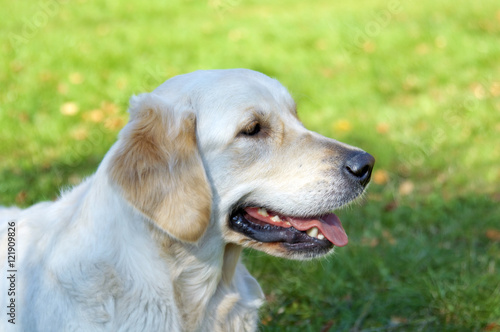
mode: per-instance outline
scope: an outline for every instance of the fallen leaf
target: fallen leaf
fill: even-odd
[[[330,330],[333,326],[335,324],[335,320],[331,320],[329,321],[323,325],[320,331],[323,332],[325,332],[330,331]]]
[[[107,114],[109,115],[112,114],[117,114],[119,110],[119,107],[111,102],[103,101],[100,108]]]
[[[83,83],[84,79],[82,75],[78,72],[74,72],[69,75],[69,79],[70,83],[75,84],[75,85]]]
[[[47,71],[44,71],[39,74],[39,77],[42,82],[46,82],[51,80],[53,77],[52,73]]]
[[[500,331],[500,325],[498,323],[494,322],[490,323],[483,328],[483,331]]]
[[[408,322],[407,318],[395,316],[392,316],[390,320],[392,326],[393,325],[397,325],[404,324]]]
[[[59,85],[58,83],[57,89],[58,93],[64,95],[66,95],[68,92],[68,86],[66,84],[62,83],[60,83]]]
[[[382,233],[383,238],[390,244],[393,245],[397,242],[396,241],[394,237],[392,235],[388,230],[383,230]]]
[[[373,174],[372,176],[373,182],[379,185],[383,185],[387,183],[389,181],[389,177],[388,173],[384,170],[376,170]]]
[[[418,45],[417,46],[415,49],[416,53],[420,55],[423,55],[429,53],[430,48],[429,47],[427,44],[423,43],[422,43]]]
[[[265,299],[268,304],[270,304],[276,301],[277,299],[277,298],[276,294],[272,291],[270,293],[265,295]]]
[[[323,77],[327,78],[331,78],[334,74],[334,70],[332,68],[324,67],[320,69],[320,73]]]
[[[271,316],[267,316],[267,317],[262,318],[261,323],[264,325],[268,325],[272,320]]]
[[[368,42],[363,43],[362,47],[365,52],[368,53],[373,53],[376,49],[376,44],[370,41],[366,41]]]
[[[24,112],[20,112],[18,115],[18,119],[22,122],[24,123],[29,122],[30,119],[29,114],[28,114]]]
[[[482,84],[478,83],[479,82],[474,82],[471,86],[470,88],[477,99],[484,99],[486,96],[486,92]]]
[[[78,113],[79,109],[77,104],[74,102],[67,102],[63,104],[62,104],[60,108],[60,111],[63,115],[72,116]]]
[[[16,196],[15,200],[17,204],[21,204],[25,203],[27,196],[27,192],[23,190],[24,191],[20,191]]]
[[[366,246],[373,247],[371,248],[378,246],[379,242],[380,241],[376,238],[365,237],[361,239],[361,245]]]
[[[337,132],[348,132],[352,129],[352,125],[351,124],[348,120],[342,119],[340,119],[333,124],[333,129]]]
[[[116,117],[114,118],[109,118],[105,121],[104,125],[107,129],[114,130],[119,129],[123,127],[125,123],[125,120],[121,118]]]
[[[105,117],[103,111],[99,109],[95,109],[87,112],[83,115],[83,119],[87,121],[90,121],[95,123],[99,123],[103,121]]]
[[[74,139],[79,140],[85,140],[88,136],[88,131],[86,128],[82,127],[74,129],[71,133],[71,135]]]
[[[490,93],[495,97],[500,96],[500,82],[493,82],[490,87]]]
[[[14,60],[14,61],[10,63],[10,67],[13,72],[17,72],[21,71],[24,67],[24,65],[20,62],[16,60]]]
[[[500,230],[494,229],[488,229],[486,232],[486,237],[491,240],[496,242],[500,242]]]
[[[381,122],[383,123],[378,123],[376,129],[378,133],[382,134],[386,134],[389,130],[389,124],[385,123]]]
[[[395,210],[398,206],[399,205],[397,201],[395,200],[392,201],[388,203],[384,206],[384,211],[389,212]]]
[[[403,196],[406,196],[412,193],[414,189],[414,185],[412,181],[406,180],[401,183],[399,187],[399,194]]]

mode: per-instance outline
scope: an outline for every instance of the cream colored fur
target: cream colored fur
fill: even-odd
[[[356,149],[306,130],[298,120],[295,105],[285,88],[275,80],[257,72],[241,70],[201,71],[172,78],[151,93],[131,98],[130,121],[120,134],[118,141],[107,154],[95,174],[53,202],[44,202],[26,209],[0,209],[0,262],[2,266],[0,282],[0,331],[255,331],[258,326],[258,309],[264,298],[260,286],[239,261],[242,246],[252,247],[282,257],[305,259],[309,257],[290,252],[276,244],[260,243],[228,228],[229,213],[239,201],[245,200],[274,206],[293,215],[328,211],[340,206],[354,194],[344,188],[334,160],[345,151]],[[7,224],[10,220],[15,223],[16,241],[16,325],[8,323],[6,314],[8,279],[6,261]],[[261,123],[266,137],[258,141],[238,134],[256,118]]]

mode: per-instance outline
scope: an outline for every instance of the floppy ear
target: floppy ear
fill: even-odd
[[[119,147],[113,156],[108,170],[112,180],[122,189],[124,196],[132,205],[172,236],[182,241],[195,242],[204,234],[210,220],[211,200],[211,192],[196,143],[195,122],[195,115],[186,111],[174,112],[172,105],[166,103],[162,97],[152,94],[144,94],[131,98],[130,121],[120,134]]]

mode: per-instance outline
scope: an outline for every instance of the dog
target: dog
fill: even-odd
[[[259,250],[275,256],[303,260],[323,256],[347,244],[347,236],[338,217],[332,212],[361,196],[369,182],[375,158],[362,150],[307,130],[299,120],[295,103],[289,93],[278,81],[258,72],[245,69],[199,71],[171,78],[152,92],[132,97],[129,109],[130,119],[94,174],[53,202],[42,202],[27,209],[7,208],[0,210],[0,228],[2,276],[0,283],[3,330],[36,331],[255,331],[258,327],[258,309],[264,301],[262,289],[239,260],[243,247]]]

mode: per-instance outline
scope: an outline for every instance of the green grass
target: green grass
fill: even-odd
[[[375,179],[364,202],[340,213],[351,242],[327,259],[305,263],[281,260],[254,252],[246,252],[245,262],[262,285],[269,301],[262,311],[262,331],[390,331],[500,331],[500,229],[500,8],[497,0],[469,1],[436,1],[360,0],[355,2],[313,1],[248,1],[238,0],[180,1],[43,1],[33,2],[0,0],[4,14],[0,28],[0,203],[25,206],[58,196],[59,188],[73,185],[93,172],[127,118],[126,109],[130,95],[151,90],[171,76],[199,69],[243,67],[259,70],[280,80],[291,92],[299,106],[299,115],[308,128],[360,147],[377,157]],[[61,113],[61,106],[67,112],[77,110],[72,116]]]

